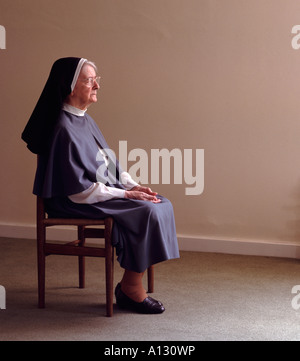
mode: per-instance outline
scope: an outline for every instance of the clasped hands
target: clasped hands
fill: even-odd
[[[135,186],[135,187],[128,191],[125,191],[125,198],[150,201],[153,203],[160,203],[161,201],[162,200],[158,198],[155,196],[159,193],[155,192],[153,192],[149,187],[137,186]]]

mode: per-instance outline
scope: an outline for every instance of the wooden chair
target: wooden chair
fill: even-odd
[[[85,257],[105,257],[106,288],[106,315],[110,318],[113,314],[113,292],[114,250],[111,243],[111,239],[113,223],[113,219],[110,217],[102,220],[92,219],[48,218],[45,210],[43,198],[37,196],[37,244],[38,266],[38,304],[39,308],[45,308],[45,272],[46,264],[45,260],[47,255],[67,255],[78,256],[79,274],[79,288],[85,288]],[[46,237],[46,231],[47,227],[56,226],[62,226],[60,225],[77,226],[77,235],[78,239],[72,242],[61,244],[47,242]],[[86,238],[104,238],[105,242],[103,247],[89,247],[85,245]],[[148,269],[148,292],[151,293],[154,289],[154,270],[152,265]],[[102,228],[97,227],[102,225]]]

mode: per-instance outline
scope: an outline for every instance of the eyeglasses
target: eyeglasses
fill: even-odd
[[[99,85],[100,85],[100,81],[101,77],[99,76],[95,77],[91,77],[81,80],[89,87],[93,87],[95,83],[95,82]]]

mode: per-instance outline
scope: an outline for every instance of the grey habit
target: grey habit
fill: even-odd
[[[160,195],[161,203],[123,198],[113,199],[91,204],[80,204],[72,202],[67,196],[82,192],[87,189],[94,183],[99,181],[111,187],[124,188],[119,179],[120,171],[118,161],[109,153],[109,148],[101,132],[94,121],[89,115],[77,116],[62,110],[63,101],[71,92],[75,77],[85,60],[81,58],[63,58],[56,61],[51,70],[48,80],[37,104],[22,134],[22,138],[33,153],[39,154],[38,165],[35,178],[33,193],[44,198],[47,212],[50,217],[82,217],[100,219],[110,216],[114,218],[113,235],[113,241],[121,267],[137,272],[143,272],[152,264],[179,257],[178,245],[172,203]],[[99,146],[107,151],[110,156],[108,169],[99,151]]]

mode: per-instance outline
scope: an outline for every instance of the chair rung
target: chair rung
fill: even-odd
[[[87,256],[88,257],[105,257],[105,250],[104,248],[88,247],[84,247],[68,245],[63,245],[47,243],[44,247],[44,250],[47,255],[53,254],[60,255]]]
[[[104,220],[96,219],[76,219],[52,218],[47,218],[43,219],[43,224],[46,226],[52,226],[67,225],[82,226],[101,225],[105,225],[105,221]]]
[[[85,228],[84,230],[84,234],[85,238],[104,238],[104,229],[98,228]]]

